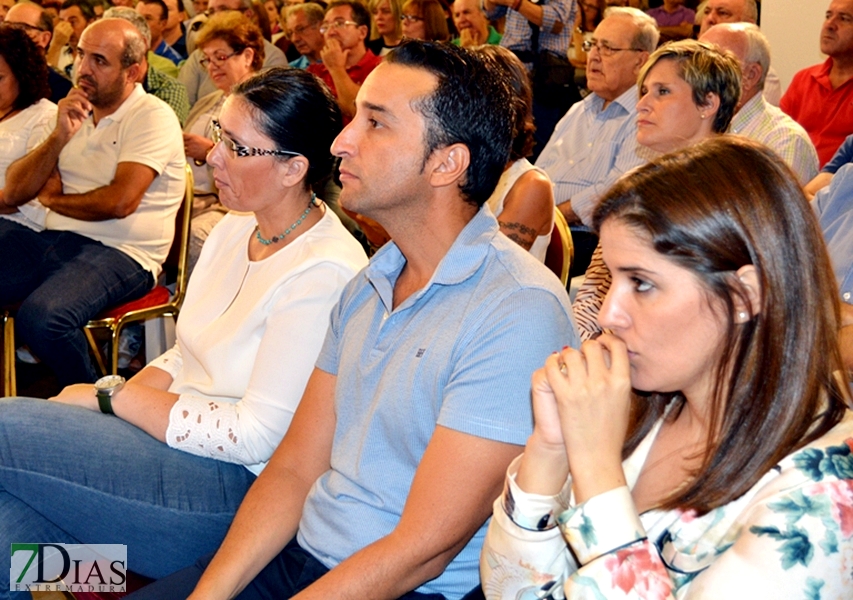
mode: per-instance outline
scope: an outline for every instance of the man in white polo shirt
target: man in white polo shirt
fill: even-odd
[[[99,312],[111,306],[142,296],[152,287],[170,247],[174,232],[174,218],[184,191],[184,158],[180,126],[174,113],[164,102],[146,93],[136,81],[148,46],[136,28],[125,20],[105,19],[92,24],[83,33],[77,47],[75,88],[59,104],[57,125],[45,142],[9,167],[1,201],[8,211],[36,196],[48,210],[44,231],[36,232],[11,222],[0,223],[0,303],[5,305],[21,303],[16,318],[18,335],[40,359],[53,369],[60,383],[93,382],[96,377],[81,327]]]

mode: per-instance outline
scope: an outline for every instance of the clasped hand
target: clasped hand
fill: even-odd
[[[466,48],[478,46],[484,44],[486,40],[482,38],[479,31],[470,27],[461,30],[459,39],[461,47]]]
[[[532,391],[535,424],[532,440],[548,448],[564,447],[577,499],[580,503],[591,496],[624,484],[624,475],[621,468],[621,452],[626,436],[630,412],[631,390],[629,358],[625,344],[616,336],[604,334],[596,340],[585,342],[579,350],[566,348],[548,358],[544,367],[533,374]]]
[[[96,412],[100,411],[93,384],[74,384],[67,386],[56,396],[49,398],[49,400],[82,407]]]

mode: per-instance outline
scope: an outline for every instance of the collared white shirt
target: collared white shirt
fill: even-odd
[[[185,181],[182,133],[176,115],[167,104],[144,91],[140,84],[136,84],[134,90],[115,112],[102,118],[96,126],[91,115],[61,151],[58,164],[65,194],[82,194],[110,184],[114,178],[118,163],[130,162],[146,165],[158,173],[135,212],[124,218],[99,221],[86,221],[65,216],[49,210],[45,222],[45,229],[73,231],[125,252],[156,277],[172,243],[174,232],[174,217],[183,196]]]
[[[587,226],[591,224],[592,214],[601,196],[625,172],[652,159],[658,154],[636,142],[638,93],[634,85],[604,108],[604,98],[592,93],[581,102],[575,104],[557,125],[551,138],[536,162],[536,166],[542,168],[549,176],[554,184],[555,201],[557,205],[570,201],[575,212]]]

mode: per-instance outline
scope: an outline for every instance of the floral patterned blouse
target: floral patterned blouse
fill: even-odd
[[[568,482],[557,497],[526,494],[514,482],[518,459],[510,467],[504,494],[497,500],[481,558],[481,580],[488,600],[579,599],[754,599],[853,600],[853,414],[848,410],[843,421],[821,438],[785,458],[741,497],[698,518],[693,512],[651,510],[638,515],[629,490],[635,484],[660,423],[623,464],[628,486],[611,490],[575,507]]]

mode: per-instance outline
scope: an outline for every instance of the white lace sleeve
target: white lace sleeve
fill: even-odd
[[[179,448],[189,453],[234,463],[249,464],[254,462],[241,441],[240,415],[239,406],[228,403],[223,404],[212,401],[200,402],[198,398],[181,396],[171,409],[166,436],[170,446]]]

